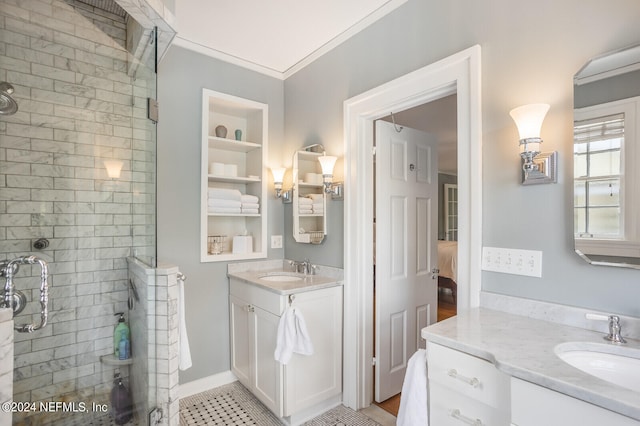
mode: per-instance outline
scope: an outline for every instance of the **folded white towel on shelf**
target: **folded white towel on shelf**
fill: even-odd
[[[179,370],[186,370],[192,366],[192,362],[188,337],[187,332],[185,314],[185,309],[184,280],[182,279],[177,279],[178,293],[179,338]]]
[[[420,349],[411,356],[408,362],[403,385],[402,390],[399,410],[397,418],[397,426],[428,425],[428,409],[427,380],[427,361],[425,349]]]
[[[313,345],[307,330],[303,315],[298,308],[287,307],[280,319],[278,326],[276,348],[274,354],[274,359],[279,362],[285,365],[289,362],[294,353],[305,355],[312,355],[314,352]]]
[[[242,207],[241,210],[242,213],[247,214],[259,214],[259,209],[253,208],[246,208]]]
[[[311,205],[313,202],[313,200],[309,198],[300,196],[298,201],[299,205]]]
[[[223,199],[241,201],[242,194],[239,190],[223,188],[208,188],[208,198]]]
[[[307,197],[311,199],[315,202],[319,201],[317,200],[322,200],[324,196],[323,194],[308,194]]]
[[[241,213],[241,208],[239,207],[233,208],[235,207],[215,207],[209,206],[208,208],[208,212],[211,213],[232,214],[237,214]]]
[[[311,214],[313,213],[313,209],[309,208],[308,209],[304,208],[299,208],[299,214]]]
[[[243,209],[259,209],[259,203],[248,203],[242,202],[241,207]]]
[[[242,194],[240,200],[241,201],[244,203],[259,203],[259,197],[252,195],[246,194]]]
[[[222,199],[214,198],[209,198],[208,201],[208,206],[211,207],[220,207],[233,208],[237,208],[242,206],[242,202],[235,200]]]

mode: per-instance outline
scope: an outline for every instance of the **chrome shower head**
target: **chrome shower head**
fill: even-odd
[[[18,106],[15,100],[10,96],[14,91],[14,89],[12,85],[6,82],[0,82],[0,115],[11,115],[16,113],[18,109]]]

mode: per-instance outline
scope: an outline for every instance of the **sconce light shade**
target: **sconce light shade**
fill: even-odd
[[[538,143],[541,143],[540,134],[542,123],[550,107],[548,104],[530,104],[518,107],[510,111],[511,116],[515,122],[519,132],[521,144],[525,140],[529,143],[534,142],[535,139],[538,139]]]
[[[286,170],[286,168],[280,167],[276,168],[271,168],[271,171],[274,179],[274,183],[278,183],[282,184]]]
[[[286,168],[278,167],[276,168],[271,168],[271,170],[274,180],[274,187],[276,191],[276,197],[280,199],[282,191],[284,176],[286,172]]]
[[[322,155],[324,156],[322,156],[318,157],[321,167],[323,176],[331,176],[332,178],[333,172],[333,171],[337,158],[338,157]]]
[[[108,177],[114,179],[120,178],[121,172],[123,165],[123,161],[115,160],[104,160],[103,162],[107,172]]]

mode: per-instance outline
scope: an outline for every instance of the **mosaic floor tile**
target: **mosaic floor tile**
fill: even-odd
[[[240,426],[245,425],[268,426],[281,426],[280,421],[245,388],[238,381],[208,391],[185,398],[180,401],[180,426],[200,426],[219,425]],[[338,406],[304,424],[307,426],[380,426],[378,423],[361,414],[343,406]]]

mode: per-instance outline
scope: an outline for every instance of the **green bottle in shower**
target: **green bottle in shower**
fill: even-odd
[[[116,359],[120,359],[119,349],[120,343],[124,336],[126,340],[130,341],[130,330],[128,325],[126,324],[123,311],[114,315],[119,317],[118,323],[115,328],[114,333],[114,354]]]

